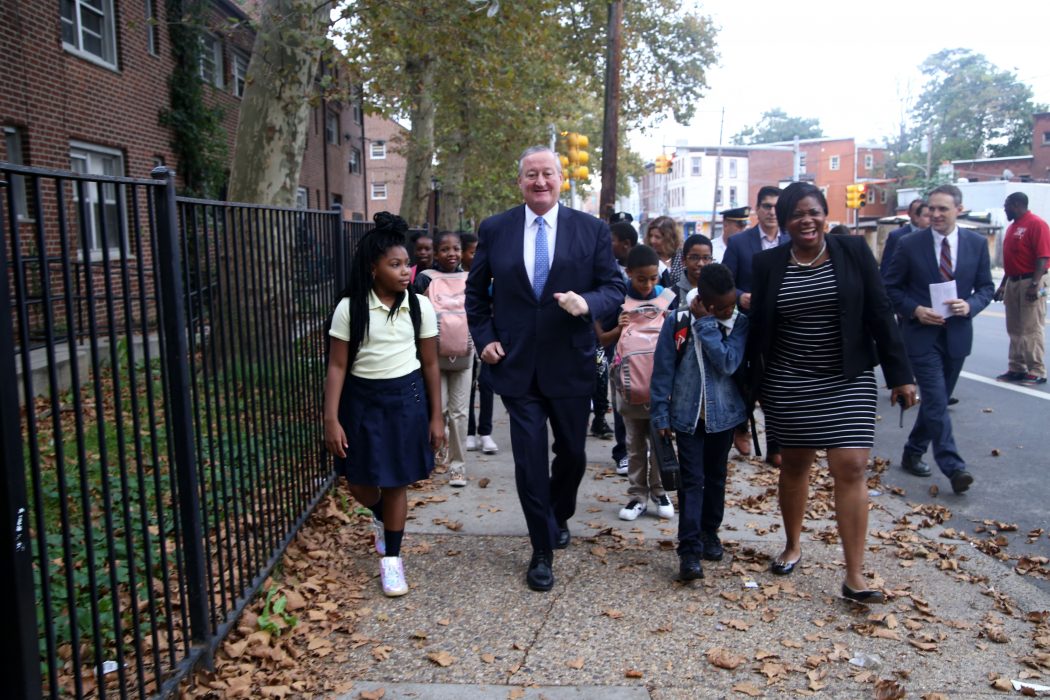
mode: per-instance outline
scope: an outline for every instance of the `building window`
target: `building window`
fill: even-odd
[[[691,157],[691,176],[701,176],[701,167],[702,159],[699,157]]]
[[[111,68],[117,67],[114,13],[112,0],[60,0],[62,40],[66,49],[92,61]]]
[[[729,159],[729,165],[728,169],[730,178],[734,178],[738,177],[737,164],[737,159]],[[735,202],[735,195],[730,198]]]
[[[352,174],[361,174],[361,154],[360,150],[353,146],[351,149],[349,161],[349,172]]]
[[[308,209],[308,189],[299,186],[296,193],[296,203],[295,205],[297,209]]]
[[[363,116],[362,99],[360,91],[354,90],[353,94],[351,95],[350,102],[352,106],[352,122],[359,125],[363,123]]]
[[[371,199],[376,200],[383,200],[387,199],[387,184],[384,182],[373,182],[371,185]]]
[[[112,254],[119,254],[123,207],[118,196],[117,184],[88,182],[83,187],[87,202],[88,220],[81,223],[82,246],[86,241],[86,246],[92,254],[101,252],[105,246]],[[75,142],[70,145],[71,170],[77,173],[91,175],[120,176],[124,174],[123,156],[118,150]],[[79,187],[74,187],[74,197],[79,197]]]
[[[722,205],[723,195],[723,191],[722,187],[716,187],[715,205],[716,207]]]
[[[1050,145],[1050,131],[1046,131],[1043,135],[1043,145]]]
[[[806,152],[802,151],[799,154],[799,167],[800,173],[805,173],[806,171],[807,156]]]
[[[7,176],[14,203],[16,217],[20,220],[26,219],[28,210],[25,183],[25,177],[21,175],[9,174]],[[7,161],[13,164],[24,165],[22,143],[22,134],[19,129],[11,127],[4,127],[4,136]],[[6,201],[0,201],[0,204],[6,205]]]
[[[870,172],[873,168],[874,164],[873,154],[865,154],[864,159],[864,169]]]
[[[337,205],[341,207],[343,203],[343,198],[341,194],[330,193],[331,205],[336,206]]]
[[[880,192],[880,201],[882,204],[886,204],[888,199],[888,194],[886,189],[881,189]]]
[[[219,88],[223,87],[224,66],[222,44],[217,38],[209,34],[203,34],[201,38],[201,48],[199,68],[200,77],[205,82]]]
[[[155,56],[159,56],[159,19],[157,15],[155,5],[158,0],[144,0],[146,21],[147,39],[147,47],[150,54]]]
[[[738,203],[737,186],[731,186],[729,190],[730,194],[730,202],[729,207],[733,208],[737,207]]]
[[[836,155],[832,155],[829,160],[829,169],[833,171],[838,171],[840,168],[840,156]]]
[[[330,145],[339,145],[339,113],[332,111],[326,111],[325,118],[325,134],[326,142]]]
[[[238,97],[243,97],[245,90],[249,61],[249,57],[242,52],[235,50],[232,53],[232,87],[234,95]]]
[[[376,141],[371,143],[370,152],[370,159],[386,159],[386,144],[382,141]]]

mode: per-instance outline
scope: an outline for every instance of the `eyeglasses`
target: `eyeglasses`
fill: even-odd
[[[691,254],[686,256],[686,261],[691,262],[709,262],[714,259],[712,255],[707,255]]]
[[[759,208],[767,211],[772,210],[775,208],[775,204],[767,203],[763,203],[759,205]]]

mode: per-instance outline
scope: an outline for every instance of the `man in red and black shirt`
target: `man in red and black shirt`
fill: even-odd
[[[994,298],[1005,302],[1006,328],[1010,339],[1008,371],[996,378],[1002,381],[1014,381],[1029,385],[1046,384],[1047,374],[1044,362],[1044,347],[1046,308],[1045,274],[1050,256],[1050,228],[1045,221],[1028,210],[1028,198],[1023,192],[1014,192],[1005,199],[1004,208],[1007,218],[1013,222],[1008,228],[1003,240],[1004,277]]]

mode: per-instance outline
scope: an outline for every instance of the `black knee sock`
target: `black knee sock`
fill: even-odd
[[[383,500],[381,492],[380,494],[379,500],[374,504],[369,507],[372,512],[375,519],[382,523],[383,519]]]
[[[386,557],[396,557],[400,556],[400,548],[404,533],[404,530],[393,531],[385,528],[384,532],[386,551]]]

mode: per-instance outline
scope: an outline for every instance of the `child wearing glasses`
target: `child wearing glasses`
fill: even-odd
[[[701,268],[713,261],[712,252],[713,247],[710,239],[703,235],[695,234],[690,236],[684,241],[683,248],[684,274],[680,277],[675,289],[678,301],[678,308],[687,308],[686,296],[691,290],[697,287]]]

